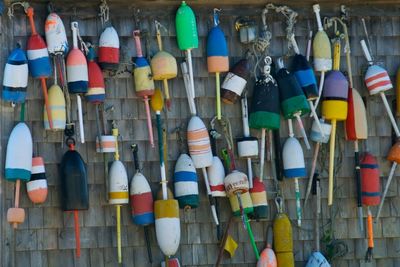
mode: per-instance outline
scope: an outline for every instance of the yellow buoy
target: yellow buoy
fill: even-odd
[[[46,110],[45,107],[43,112],[44,120],[44,126],[46,130],[59,131],[64,130],[66,125],[66,105],[64,95],[61,89],[58,85],[54,84],[49,88],[48,93],[49,107],[53,123],[53,127],[51,129],[50,127]]]

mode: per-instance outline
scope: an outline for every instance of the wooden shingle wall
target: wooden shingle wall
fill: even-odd
[[[77,149],[87,164],[89,176],[90,209],[80,213],[82,252],[80,260],[74,257],[75,244],[72,214],[62,212],[60,205],[60,179],[58,175],[58,165],[66,148],[62,146],[62,134],[46,133],[43,128],[43,99],[39,81],[29,78],[27,109],[27,120],[33,135],[34,153],[44,156],[49,187],[49,195],[45,204],[33,205],[27,197],[25,186],[22,186],[21,205],[26,211],[26,221],[14,232],[6,220],[7,209],[13,205],[14,183],[0,179],[1,242],[0,247],[1,266],[117,266],[115,208],[107,204],[102,155],[95,153],[95,108],[89,103],[84,103],[85,132],[87,141],[84,145],[77,142]],[[374,261],[369,265],[363,261],[368,242],[358,230],[355,195],[353,144],[344,140],[343,123],[339,123],[338,132],[336,190],[333,208],[327,207],[327,147],[323,147],[319,162],[321,166],[323,217],[321,224],[325,230],[332,230],[335,239],[347,248],[347,253],[334,260],[334,266],[400,266],[400,205],[399,185],[395,176],[392,182],[380,221],[374,224],[375,236]],[[111,10],[111,20],[120,36],[121,50],[121,73],[106,76],[107,99],[105,106],[114,109],[106,115],[109,121],[115,120],[120,130],[120,152],[130,177],[135,174],[129,145],[138,143],[140,151],[140,162],[144,173],[151,182],[153,193],[159,189],[159,167],[157,150],[151,148],[147,139],[146,117],[143,101],[135,95],[130,72],[132,68],[131,59],[136,53],[132,34],[135,24],[132,7],[127,2],[125,10]],[[359,42],[364,36],[361,21],[362,12],[353,7],[357,15],[353,17],[350,9],[350,30],[353,71],[355,86],[366,101],[369,127],[369,139],[361,145],[362,151],[366,148],[378,158],[383,186],[391,165],[385,158],[392,143],[391,126],[380,98],[368,96],[362,78],[366,65]],[[203,179],[199,172],[201,203],[199,208],[187,212],[181,211],[181,243],[177,256],[183,266],[210,266],[215,262],[218,248],[215,226],[210,215]],[[372,39],[372,51],[376,59],[385,65],[393,81],[400,58],[400,20],[391,6],[360,7],[365,13],[367,25]],[[215,113],[215,76],[207,74],[205,47],[207,33],[211,25],[212,7],[195,6],[200,42],[199,49],[193,50],[197,108],[199,114],[207,125]],[[168,131],[168,179],[171,180],[175,161],[179,155],[179,146],[174,129],[182,124],[186,125],[190,116],[181,74],[177,78],[169,82],[172,98],[172,111],[163,113]],[[162,33],[165,50],[171,52],[180,63],[184,55],[177,47],[174,19],[176,7],[154,6],[142,9],[141,28],[148,31],[149,54],[153,55],[157,50],[155,35],[154,19],[158,20],[169,30]],[[145,246],[143,229],[132,224],[129,205],[122,208],[122,248],[124,266],[149,266]],[[11,21],[4,13],[0,21],[0,65],[4,66],[8,54],[18,41],[24,47],[31,31],[26,18],[19,9]],[[80,33],[84,40],[97,44],[102,27],[97,15],[98,7],[75,9],[63,7],[60,13],[70,38],[70,22],[74,17],[78,18]],[[238,36],[233,26],[236,16],[244,14],[252,15],[259,22],[260,6],[248,7],[228,7],[226,13],[222,13],[220,20],[228,41],[231,66],[243,56],[247,48],[238,42]],[[313,211],[309,209],[304,212],[303,226],[299,229],[293,222],[294,252],[298,266],[303,266],[313,248]],[[234,258],[224,260],[225,266],[254,266],[255,260],[247,235],[240,221],[236,221],[230,233],[239,245]],[[4,169],[4,157],[9,134],[19,117],[19,108],[13,108],[3,102],[1,106],[0,117],[1,152],[0,169]],[[276,213],[274,201],[275,189],[270,173],[270,163],[266,162],[270,214],[268,222],[251,222],[258,248],[264,248],[266,231]],[[272,14],[267,21],[273,36],[270,51],[274,57],[286,54],[287,50],[283,18]],[[310,7],[300,9],[296,30],[297,40],[303,52],[305,48],[308,25],[316,32],[316,24]],[[234,139],[242,136],[240,103],[232,106],[223,105],[222,113],[231,120]],[[294,223],[296,218],[295,205],[294,182],[288,181],[281,184],[285,200],[285,208]],[[154,227],[151,225],[151,241],[154,261],[153,266],[159,266],[162,256],[155,239]],[[40,35],[44,32],[45,9],[43,5],[37,5],[36,24]],[[228,200],[220,201],[221,220],[225,225],[231,213]],[[308,151],[304,148],[307,167],[311,165],[313,147]],[[322,8],[322,14],[337,15],[338,8]],[[283,142],[287,135],[287,124],[282,121],[281,136]],[[307,179],[300,179],[300,187],[304,198]],[[73,97],[73,120],[77,121],[75,101]],[[305,119],[305,128],[310,129],[311,119]],[[239,167],[245,171],[245,162],[238,161]],[[220,149],[226,144],[221,139],[217,144]],[[394,99],[394,92],[388,92],[389,101]],[[341,66],[345,71],[345,62],[343,54]],[[258,168],[259,162],[255,161],[254,169]],[[251,94],[253,81],[248,88]],[[259,136],[258,132],[252,131],[253,135]],[[0,67],[0,78],[4,72]]]

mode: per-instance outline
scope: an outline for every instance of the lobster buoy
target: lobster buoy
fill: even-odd
[[[178,258],[171,258],[169,259],[168,260],[168,267],[179,267],[181,266],[179,261]],[[161,267],[166,267],[167,265],[166,266],[165,261],[162,261],[161,263]]]
[[[99,66],[95,61],[95,52],[93,48],[94,47],[90,47],[89,52],[87,56],[88,60],[88,66],[87,64],[88,72],[88,90],[86,94],[86,99],[90,102],[96,104],[103,103],[105,100],[105,86],[103,74]]]
[[[49,106],[53,123],[53,127],[51,129],[50,127],[46,110],[45,107],[43,112],[44,120],[44,126],[46,130],[61,131],[65,129],[66,125],[66,104],[64,96],[62,90],[59,86],[55,84],[50,87],[48,91]]]
[[[27,44],[27,54],[29,70],[30,73],[33,78],[46,78],[50,76],[52,72],[51,67],[48,50],[45,42],[42,37],[38,34],[35,29],[32,29],[32,34],[29,38]],[[33,9],[31,8],[29,9],[32,10],[32,17],[33,15]]]
[[[312,125],[310,137],[311,139],[312,140],[317,143],[327,143],[329,140],[330,135],[331,131],[331,125],[327,123],[322,120],[320,120],[321,130],[322,128],[322,134],[316,122],[314,121]]]
[[[56,13],[52,12],[47,17],[45,23],[45,34],[48,52],[53,55],[58,53],[65,54],[67,53],[69,48],[65,29],[64,25],[60,17]]]
[[[101,68],[107,70],[117,70],[119,65],[120,51],[120,44],[118,34],[114,27],[110,26],[106,27],[100,36],[99,45],[99,51],[98,49],[99,56],[98,61]]]
[[[240,138],[237,140],[238,152],[238,156],[241,158],[254,158],[258,157],[258,139],[255,137],[250,136],[246,137]]]
[[[370,95],[378,94],[379,93],[384,92],[393,88],[393,86],[388,73],[385,69],[377,65],[371,65],[367,70],[366,74],[365,75],[365,82]]]
[[[246,193],[241,194],[241,203],[243,207],[243,211],[245,214],[249,214],[254,213],[254,209],[250,193],[248,192],[244,192]],[[240,204],[236,196],[234,195],[232,195],[228,197],[229,199],[230,205],[234,216],[238,217],[242,215],[241,213]]]
[[[286,141],[284,145],[282,155],[283,153],[284,176],[287,178],[306,177],[306,171],[303,151],[299,142],[295,137],[289,137]]]
[[[254,209],[254,212],[251,217],[254,217],[256,220],[269,218],[268,217],[268,203],[267,196],[264,183],[257,177],[253,180],[253,188],[250,188],[250,194]]]
[[[367,122],[366,111],[364,103],[360,95],[357,90],[350,88],[348,91],[348,112],[346,121],[345,125],[345,129],[346,139],[349,140],[355,141],[359,139],[368,139],[368,127]]]
[[[260,258],[257,263],[257,267],[277,267],[277,261],[275,253],[272,248],[272,243],[273,237],[272,239],[273,232],[272,227],[268,227],[268,231],[267,232],[268,234],[267,239],[267,243],[266,247],[262,252],[260,255]]]
[[[254,212],[253,204],[249,192],[249,184],[247,176],[245,173],[235,170],[229,174],[225,177],[224,182],[226,192],[229,198],[230,203],[234,216],[241,216],[241,210],[237,196],[237,194],[240,194],[241,202],[243,208],[243,212],[246,214]]]
[[[245,88],[247,83],[247,79],[250,73],[250,65],[247,59],[242,59],[234,65],[230,70],[226,76],[221,86],[221,97],[223,102],[227,104],[233,104],[237,102]]]
[[[304,56],[300,54],[297,54],[293,57],[291,69],[298,82],[302,89],[308,101],[309,100],[314,100],[318,98],[318,90],[317,83],[314,72],[310,64]]]
[[[189,122],[187,129],[187,133],[189,152],[192,159],[196,168],[203,168],[208,167],[212,165],[213,157],[211,149],[210,140],[208,132],[206,127],[201,119],[197,116],[192,116]]]
[[[154,223],[153,198],[152,192],[149,184],[145,176],[141,173],[137,172],[133,177],[131,181],[130,188],[130,198],[132,210],[132,218],[135,224],[140,225],[146,225]]]
[[[10,135],[7,146],[6,158],[5,165],[5,179],[11,181],[21,180],[24,181],[29,181],[31,177],[32,163],[32,138],[31,133],[28,127],[24,122],[19,122],[13,129]]]
[[[180,225],[179,212],[179,205],[177,200],[173,199],[168,199],[164,200],[157,200],[154,202],[155,222],[155,226],[157,242],[160,248],[164,255],[168,256],[172,256],[177,252],[179,245],[181,233]]]
[[[26,183],[27,188],[28,196],[31,201],[36,204],[45,203],[48,193],[48,188],[46,176],[45,169],[44,161],[42,157],[34,157],[32,160],[32,168],[30,181]]]
[[[379,167],[377,161],[373,155],[369,153],[365,153],[361,158],[360,163],[360,167],[361,167],[360,171],[361,177],[362,204],[368,206],[378,206],[381,200],[380,187]]]
[[[207,172],[209,180],[211,195],[214,197],[226,197],[226,193],[224,183],[225,174],[225,170],[223,164],[218,156],[213,156],[212,165],[208,167],[207,168]]]
[[[10,53],[4,70],[3,85],[2,98],[8,102],[21,103],[25,102],[26,97],[26,93],[28,82],[28,61],[24,51],[18,46]]]
[[[313,252],[307,262],[306,267],[329,267],[331,266],[324,256],[319,252],[317,251],[318,252]]]
[[[193,162],[191,158],[186,154],[181,154],[178,159],[175,166],[174,177],[174,187],[175,197],[179,203],[179,207],[184,209],[191,208],[197,208],[199,204],[199,199],[198,180],[196,170]]]
[[[116,149],[116,137],[112,135],[102,135],[100,139],[101,139],[101,147],[100,144],[98,136],[96,139],[96,152],[99,153],[115,153]]]
[[[286,214],[282,213],[278,213],[274,221],[273,226],[274,244],[274,248],[277,260],[278,266],[294,267],[293,243],[292,231],[292,227],[289,219]]]
[[[112,164],[109,171],[109,191],[108,195],[110,204],[126,204],[129,202],[128,183],[128,178],[126,170],[122,162],[118,160],[114,160]]]

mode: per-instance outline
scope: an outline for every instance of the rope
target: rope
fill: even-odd
[[[107,0],[101,0],[101,3],[99,7],[100,9],[100,11],[98,15],[99,16],[101,20],[102,26],[109,21],[109,7],[106,1]]]
[[[14,10],[16,6],[22,6],[24,10],[25,13],[27,13],[27,11],[30,6],[28,2],[16,2],[12,3],[8,9],[7,16],[8,14],[9,19],[13,19],[12,18],[14,15]]]

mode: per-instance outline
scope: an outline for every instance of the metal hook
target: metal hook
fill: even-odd
[[[218,26],[219,24],[219,14],[222,10],[223,9],[214,8],[213,11],[213,20],[214,26]]]
[[[14,9],[17,7],[15,6],[19,6],[23,7],[25,13],[27,13],[27,10],[30,6],[28,2],[16,2],[12,3],[8,9],[8,13],[7,13],[10,20],[14,15]]]
[[[109,7],[106,1],[107,0],[101,0],[100,9],[100,13],[98,15],[100,16],[102,25],[109,21]]]
[[[283,202],[283,198],[279,195],[278,194],[275,198],[275,202],[277,209],[278,213],[283,213],[283,207],[284,203]]]

